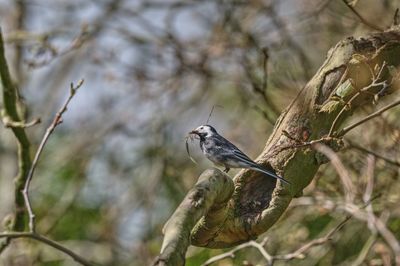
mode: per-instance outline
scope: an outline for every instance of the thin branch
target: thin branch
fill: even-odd
[[[89,262],[85,259],[71,250],[63,246],[55,241],[33,232],[7,232],[5,233],[0,233],[0,238],[11,238],[9,239],[18,238],[30,238],[46,244],[66,254],[82,265],[87,266],[93,266],[93,264]]]
[[[346,1],[348,0],[342,0],[345,4],[359,19],[362,23],[371,28],[378,31],[383,31],[383,29],[369,22],[363,17],[361,15],[351,4]]]
[[[246,248],[253,247],[258,249],[258,250],[263,256],[266,260],[268,264],[268,265],[272,265],[273,261],[273,257],[265,250],[263,246],[264,246],[268,239],[269,238],[264,238],[264,240],[263,241],[259,243],[253,240],[239,245],[229,251],[213,257],[209,259],[200,266],[207,266],[212,264],[218,261],[222,260],[226,258],[235,258],[235,254],[236,252]]]
[[[268,83],[268,60],[269,58],[268,49],[269,48],[266,47],[262,48],[263,58],[263,82],[262,87],[264,92],[264,94],[267,89]]]
[[[272,256],[265,250],[264,246],[269,238],[266,237],[259,243],[255,241],[250,241],[237,246],[229,251],[213,257],[204,262],[201,266],[207,266],[226,258],[235,258],[235,253],[243,249],[250,247],[254,247],[258,249],[265,259],[269,265],[273,265],[274,260],[284,260],[288,261],[294,259],[304,259],[304,253],[314,246],[321,245],[331,240],[334,234],[341,230],[349,220],[353,218],[353,214],[348,214],[343,220],[332,229],[324,236],[320,238],[311,241],[302,246],[293,252],[286,254],[276,255]],[[362,209],[367,207],[375,200],[381,196],[381,194],[379,194],[367,200],[364,205],[359,208]]]
[[[331,229],[326,235],[320,238],[313,240],[302,246],[295,251],[291,253],[282,255],[278,255],[274,256],[275,259],[280,260],[290,260],[298,258],[300,259],[304,258],[304,253],[314,246],[321,245],[331,240],[333,235],[341,229],[352,217],[352,216],[348,215],[350,216],[346,216],[344,220],[338,224],[335,228]]]
[[[383,88],[382,90],[386,88],[387,88],[388,84],[387,84],[386,80],[378,82],[382,75],[383,71],[383,70],[386,66],[386,62],[383,62],[376,76],[375,73],[370,66],[366,63],[365,62],[366,65],[369,69],[371,73],[372,78],[372,82],[367,86],[361,89],[350,98],[339,112],[335,118],[332,124],[328,134],[329,137],[332,137],[337,124],[342,115],[346,110],[347,106],[351,105],[354,100],[363,93],[367,93],[369,89],[376,87],[382,86]]]
[[[60,109],[56,114],[51,124],[47,129],[45,135],[44,135],[35,155],[34,159],[25,182],[24,188],[22,192],[24,197],[25,203],[29,216],[29,226],[30,232],[35,232],[35,215],[32,208],[29,198],[29,187],[33,177],[34,172],[43,149],[49,138],[52,133],[58,125],[62,123],[62,116],[67,109],[68,105],[73,97],[76,93],[78,89],[82,86],[84,81],[82,78],[75,87],[71,82],[70,88],[70,92],[69,96]]]
[[[346,201],[347,203],[351,203],[354,201],[356,189],[350,177],[350,175],[337,154],[329,147],[325,145],[321,144],[317,143],[319,144],[314,144],[313,147],[316,151],[320,152],[330,159],[331,162],[335,168],[343,184],[345,195]]]
[[[363,197],[363,200],[366,204],[371,198],[371,196],[373,192],[374,182],[374,175],[375,161],[375,157],[371,155],[370,154],[367,158],[367,170],[366,168],[367,183]],[[375,218],[373,211],[372,205],[367,205],[366,209],[368,216],[368,227],[373,234],[376,234],[376,231],[373,226]]]
[[[2,121],[5,127],[10,128],[28,128],[38,124],[41,123],[41,119],[39,118],[35,119],[30,122],[26,123],[21,121],[13,121],[9,116],[3,115],[2,116]]]
[[[394,15],[393,19],[393,23],[392,26],[396,26],[399,25],[399,8],[397,8]]]
[[[273,115],[274,119],[272,121],[266,116],[268,122],[274,123],[279,112],[279,111],[273,103],[270,98],[267,94],[268,76],[268,61],[269,57],[267,48],[261,48],[262,56],[262,65],[263,75],[261,83],[257,80],[259,80],[252,72],[252,65],[249,59],[245,55],[243,58],[243,69],[247,79],[249,82],[253,91],[261,96],[265,103],[265,105]]]
[[[358,144],[353,143],[352,141],[346,140],[347,141],[350,148],[353,148],[358,150],[372,155],[375,156],[375,157],[385,161],[386,162],[394,165],[398,167],[400,167],[400,162],[393,160],[389,158],[383,156],[373,151],[358,145]]]
[[[377,111],[358,121],[348,126],[341,130],[338,134],[338,136],[343,136],[351,130],[360,125],[366,122],[371,119],[376,117],[380,115],[384,112],[400,104],[400,99],[382,108]]]
[[[299,139],[297,139],[290,135],[290,133],[283,129],[282,134],[284,135],[288,138],[296,142],[295,144],[287,145],[288,146],[283,146],[276,150],[271,156],[275,156],[281,152],[290,149],[296,149],[308,147],[321,143],[326,143],[326,144],[332,141],[339,141],[340,139],[333,137],[325,136],[319,139],[308,141],[305,142]]]
[[[370,223],[371,221],[374,228],[386,242],[391,248],[395,256],[396,261],[396,265],[400,265],[400,244],[393,233],[387,228],[385,219],[379,218],[381,217],[376,217],[373,213],[371,214],[364,212],[357,206],[351,204],[347,204],[344,209],[348,213],[358,219]],[[373,219],[370,218],[370,215],[372,215]]]
[[[344,112],[346,111],[346,107],[351,104],[351,102],[357,98],[360,94],[360,92],[358,92],[354,95],[348,100],[335,118],[333,122],[329,131],[328,136],[333,136],[334,130],[339,121],[339,119]]]

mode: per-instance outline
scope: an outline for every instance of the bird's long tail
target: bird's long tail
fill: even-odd
[[[272,172],[265,169],[260,166],[256,165],[258,166],[252,166],[250,169],[261,172],[272,177],[280,180],[285,183],[290,185],[290,182],[279,176],[273,173]]]

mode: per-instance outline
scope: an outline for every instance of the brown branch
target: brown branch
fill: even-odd
[[[41,154],[50,136],[58,125],[62,123],[62,116],[67,109],[68,105],[78,90],[82,85],[84,81],[82,78],[75,87],[71,82],[70,88],[70,92],[69,96],[60,109],[56,114],[52,122],[49,127],[48,127],[36,152],[33,162],[31,166],[25,182],[24,188],[22,191],[24,198],[29,217],[29,226],[30,232],[35,233],[35,215],[32,208],[29,197],[29,187],[33,177],[34,172]]]
[[[249,59],[245,55],[243,58],[243,69],[247,79],[249,82],[253,91],[257,94],[261,96],[266,106],[275,118],[271,118],[268,116],[263,116],[273,125],[279,113],[278,109],[276,107],[267,94],[267,74],[268,58],[268,54],[266,48],[262,49],[263,63],[263,78],[261,84],[252,72],[252,66]]]
[[[363,147],[351,141],[347,140],[346,141],[348,142],[348,146],[351,148],[357,149],[358,150],[372,155],[386,162],[394,165],[395,166],[400,167],[400,162],[394,160],[381,155],[373,151]]]
[[[349,2],[348,4],[348,0],[342,0],[345,4],[359,19],[362,23],[371,28],[378,31],[383,31],[383,29],[369,22],[356,10],[355,9]]]
[[[263,58],[262,56],[263,64],[263,80],[262,87],[264,92],[264,94],[267,89],[268,85],[268,62],[269,58],[268,49],[269,48],[266,47],[262,48]]]
[[[18,238],[30,238],[46,244],[47,245],[52,247],[66,254],[76,261],[82,265],[87,266],[91,266],[95,265],[89,262],[84,258],[77,254],[71,250],[63,246],[55,241],[48,238],[39,234],[32,232],[7,232],[5,233],[0,233],[0,238],[7,238],[11,239]]]
[[[324,143],[326,144],[333,141],[338,141],[341,139],[334,137],[325,136],[319,139],[308,141],[303,141],[299,139],[297,139],[292,136],[285,130],[284,131],[283,129],[282,134],[288,138],[296,142],[295,144],[292,144],[285,146],[280,147],[277,151],[275,151],[274,155],[276,155],[283,151],[290,149],[296,149],[309,147],[315,145],[315,144]]]
[[[399,25],[399,8],[397,8],[394,15],[393,20],[392,26],[396,26]]]
[[[400,104],[400,99],[382,108],[377,111],[358,121],[342,129],[338,134],[338,136],[343,136],[349,132],[349,131],[366,122],[378,116],[379,116],[386,111]]]

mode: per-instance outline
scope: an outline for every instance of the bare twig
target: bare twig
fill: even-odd
[[[58,125],[62,123],[62,116],[67,109],[69,103],[77,91],[82,85],[84,81],[82,78],[75,87],[71,82],[70,88],[70,92],[69,96],[60,109],[56,114],[51,124],[47,129],[38,148],[31,166],[27,177],[25,183],[23,191],[22,191],[24,198],[29,217],[29,226],[30,232],[35,233],[35,215],[32,208],[29,197],[29,187],[33,177],[34,172],[43,149],[49,138],[52,133]]]
[[[373,219],[370,218],[370,214],[364,212],[358,207],[354,205],[350,204],[343,209],[351,215],[358,219],[362,221],[368,222],[372,222],[373,227],[380,235],[386,242],[391,248],[396,258],[396,265],[400,265],[400,244],[393,233],[388,229],[385,223],[381,217],[376,217],[372,212]]]
[[[83,27],[81,30],[80,34],[72,40],[70,44],[65,48],[62,50],[60,50],[56,48],[52,45],[45,39],[39,40],[41,41],[41,45],[49,51],[50,55],[49,57],[41,60],[36,60],[32,59],[30,60],[26,60],[27,65],[32,68],[37,68],[42,67],[49,64],[55,60],[55,59],[66,55],[81,47],[89,38],[90,34],[87,29],[87,27]]]
[[[399,25],[399,8],[397,8],[394,15],[393,20],[393,24],[391,25],[395,26]]]
[[[226,258],[234,258],[236,252],[246,248],[252,247],[257,248],[266,260],[268,264],[268,265],[272,265],[273,261],[273,259],[271,255],[265,250],[263,246],[265,245],[268,239],[266,236],[263,241],[259,243],[253,240],[242,244],[237,246],[231,250],[229,251],[213,257],[209,259],[200,266],[207,266],[212,264],[218,261],[222,260]]]
[[[353,214],[348,214],[345,218],[325,235],[321,238],[315,239],[305,244],[293,252],[286,254],[275,255],[271,255],[266,251],[264,247],[268,240],[268,237],[266,237],[259,243],[255,241],[250,241],[237,246],[229,251],[213,257],[207,260],[202,266],[207,266],[226,258],[234,258],[236,252],[249,247],[256,247],[266,260],[268,265],[273,265],[275,260],[283,260],[288,261],[294,259],[304,259],[304,253],[313,247],[324,244],[331,240],[334,234],[341,230],[349,220],[353,218]],[[378,194],[367,201],[363,206],[359,207],[359,209],[365,208],[371,204],[370,203],[382,195]]]
[[[364,203],[368,203],[371,198],[372,192],[373,194],[374,178],[375,157],[371,155],[370,154],[367,158],[367,170],[366,168],[367,183],[363,197],[363,199]],[[374,218],[373,210],[371,205],[367,205],[366,210],[369,218],[368,219],[368,226],[371,232],[375,235],[376,231],[373,226],[375,217]]]
[[[360,125],[370,120],[371,119],[376,117],[380,115],[386,111],[400,104],[400,99],[382,108],[377,111],[358,121],[348,126],[341,130],[338,134],[338,136],[343,136],[351,130]]]
[[[273,124],[275,123],[276,117],[279,113],[279,111],[271,100],[267,93],[268,77],[268,61],[269,57],[267,48],[261,49],[263,61],[262,64],[263,75],[261,83],[259,82],[252,72],[252,65],[249,59],[245,55],[243,58],[243,69],[246,76],[251,85],[252,88],[255,93],[260,95],[264,101],[266,106],[275,118],[271,119],[269,116],[265,116],[270,123]]]
[[[344,166],[337,154],[330,148],[328,146],[318,143],[313,145],[313,148],[322,153],[329,158],[336,170],[344,186],[346,201],[346,202],[350,203],[354,201],[356,188],[354,186],[352,182],[349,174],[347,170]]]
[[[363,88],[356,93],[345,103],[343,107],[335,118],[332,124],[328,134],[329,137],[333,136],[336,126],[343,113],[344,113],[349,105],[359,96],[363,93],[369,92],[367,91],[372,88],[381,86],[384,88],[388,87],[386,80],[382,81],[378,81],[382,77],[383,70],[386,66],[386,62],[383,62],[379,69],[378,73],[375,76],[375,74],[371,67],[367,64],[366,65],[369,69],[371,73],[372,78],[372,82],[367,86]]]
[[[288,138],[296,142],[297,143],[280,147],[270,156],[275,156],[281,152],[290,149],[296,149],[308,147],[320,143],[328,143],[332,141],[338,141],[339,139],[335,137],[333,137],[325,136],[319,139],[308,141],[303,141],[299,139],[294,138],[290,133],[284,130],[282,132],[283,136],[284,135]]]
[[[333,235],[341,229],[352,217],[353,216],[346,216],[344,220],[337,225],[336,227],[331,230],[324,236],[320,238],[311,241],[302,246],[295,251],[294,252],[282,255],[278,255],[274,256],[275,259],[280,260],[290,260],[298,258],[300,259],[304,258],[304,253],[314,246],[321,245],[331,240]]]
[[[40,118],[35,119],[30,122],[26,123],[21,121],[14,121],[8,116],[4,116],[3,114],[2,121],[5,127],[12,128],[28,128],[38,124],[41,122]]]
[[[384,222],[380,218],[376,218],[375,221],[375,226],[377,230],[384,240],[386,241],[393,251],[395,255],[396,265],[400,265],[400,244],[395,235],[389,230]]]
[[[348,0],[342,0],[345,4],[359,19],[362,23],[371,28],[378,31],[383,31],[383,29],[369,22],[363,17],[361,15],[349,2],[348,4]]]
[[[77,254],[71,250],[54,241],[39,234],[32,232],[8,232],[4,233],[0,233],[0,238],[11,238],[9,239],[18,238],[30,238],[46,244],[66,254],[82,265],[87,266],[92,266],[93,264],[89,262],[84,258]]]
[[[400,162],[394,160],[383,156],[373,151],[363,147],[350,141],[347,139],[346,138],[346,142],[348,142],[349,147],[352,148],[359,150],[359,151],[367,153],[372,155],[375,156],[375,157],[385,161],[386,162],[394,165],[395,166],[400,167]]]
[[[269,58],[268,49],[269,48],[266,47],[262,48],[263,58],[263,82],[262,86],[264,93],[267,89],[268,83],[268,60]]]

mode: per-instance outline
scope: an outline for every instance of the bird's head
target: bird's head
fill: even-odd
[[[211,136],[217,134],[217,132],[214,127],[213,127],[209,125],[202,125],[198,127],[190,132],[188,133],[190,134],[194,134],[199,136],[201,140],[202,139],[203,139]]]

